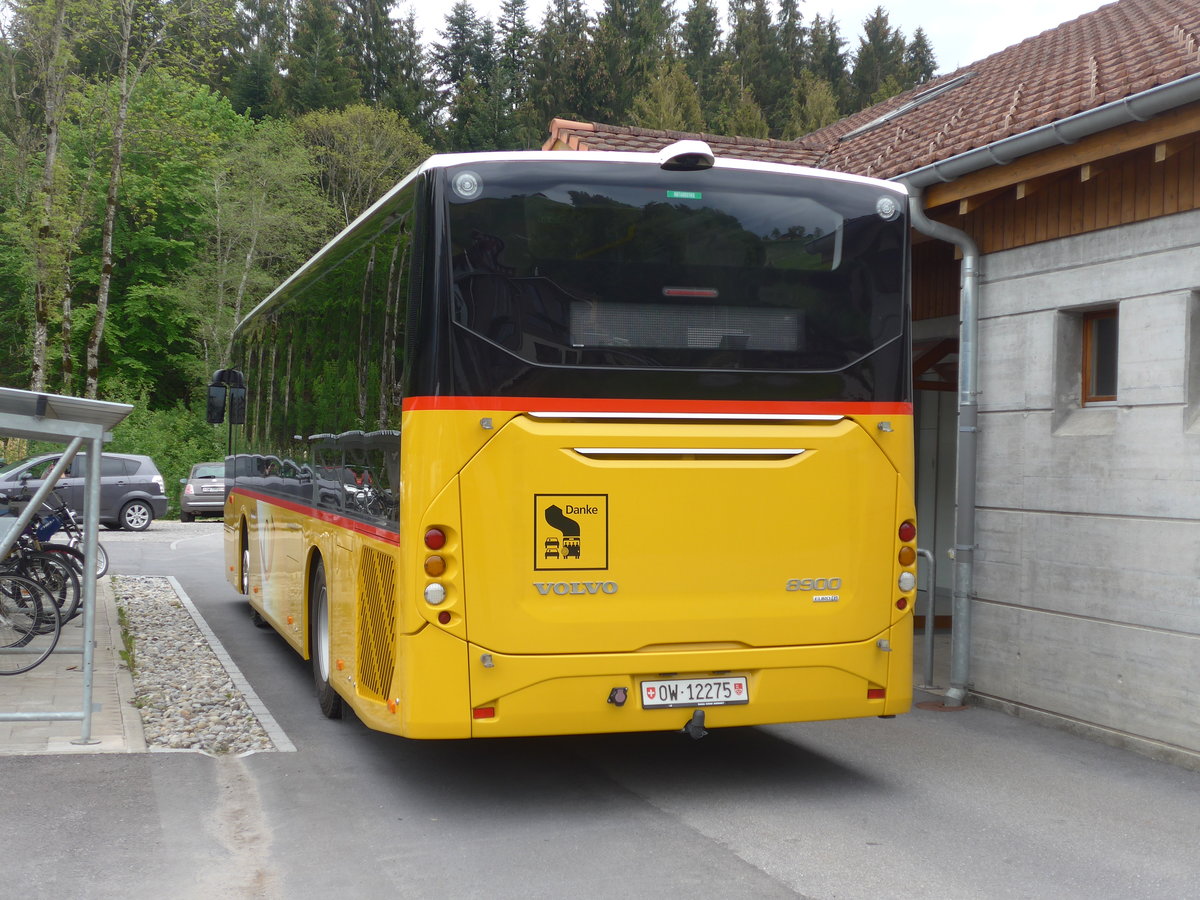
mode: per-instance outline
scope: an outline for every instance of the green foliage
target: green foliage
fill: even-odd
[[[854,95],[859,106],[863,107],[879,102],[874,99],[890,76],[894,76],[895,86],[899,86],[904,73],[906,44],[902,31],[891,26],[887,12],[880,6],[863,22],[863,36],[860,40],[851,76]],[[891,89],[894,85],[889,85],[883,92]]]
[[[692,132],[703,131],[704,124],[697,90],[688,76],[683,63],[663,61],[655,77],[635,99],[631,116],[633,123],[646,128]]]
[[[181,403],[158,409],[150,408],[147,394],[126,383],[114,381],[107,385],[108,400],[133,404],[134,409],[126,419],[114,428],[113,440],[104,448],[110,452],[144,454],[153,458],[164,480],[169,501],[169,516],[178,516],[180,480],[187,475],[192,465],[198,462],[225,459],[227,445],[226,426],[213,426],[206,423],[203,398],[196,401],[189,407]]]
[[[288,72],[284,82],[284,94],[289,110],[296,113],[325,109],[339,109],[357,100],[361,94],[361,85],[345,52],[342,35],[343,24],[339,6],[332,0],[300,0],[297,6],[295,30],[288,59]]]
[[[795,140],[837,121],[839,117],[836,98],[829,83],[805,69],[795,83],[791,98],[791,116],[784,133],[785,139]]]
[[[392,111],[358,104],[341,111],[320,111],[307,114],[296,120],[296,126],[317,161],[319,182],[329,202],[342,212],[345,224],[351,221],[429,155],[431,151],[409,124]]]

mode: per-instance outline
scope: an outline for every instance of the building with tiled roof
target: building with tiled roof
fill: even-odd
[[[1200,725],[1195,686],[1200,680],[1200,152],[1200,0],[1119,0],[792,142],[687,134],[555,119],[544,149],[657,150],[681,138],[707,140],[715,154],[830,169],[902,181],[954,241],[914,235],[913,266],[915,412],[918,420],[918,506],[923,545],[938,558],[936,617],[954,616],[955,679],[948,696],[988,703],[1200,769]],[[963,431],[979,442],[957,468],[954,447]],[[967,461],[977,466],[974,478],[955,479]]]

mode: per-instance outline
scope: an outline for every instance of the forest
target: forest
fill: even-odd
[[[134,403],[136,412],[118,429],[111,449],[153,453],[170,484],[192,462],[224,456],[224,433],[203,423],[204,385],[225,362],[231,330],[276,284],[432,152],[539,148],[553,117],[730,135],[793,139],[932,78],[935,55],[922,29],[906,37],[880,6],[860,24],[801,14],[801,0],[690,0],[679,9],[669,0],[607,0],[593,13],[579,0],[550,0],[540,22],[531,21],[525,0],[505,0],[493,21],[459,0],[429,41],[420,34],[412,8],[381,0],[0,0],[0,386]],[[10,459],[25,448],[0,445],[0,456]]]

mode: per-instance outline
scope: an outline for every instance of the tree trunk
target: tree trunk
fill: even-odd
[[[39,393],[45,389],[47,377],[47,357],[51,310],[54,304],[55,283],[66,266],[66,250],[56,238],[55,217],[56,173],[64,88],[64,76],[61,59],[66,0],[56,0],[52,24],[47,39],[42,77],[45,136],[43,168],[40,187],[41,218],[35,238],[35,315],[31,367],[30,389]]]
[[[98,286],[95,317],[88,341],[86,353],[85,398],[97,399],[99,373],[99,356],[106,321],[113,266],[113,244],[118,192],[122,169],[124,137],[131,96],[136,79],[130,76],[130,50],[133,19],[132,3],[125,3],[119,66],[119,101],[112,139],[112,154],[102,228],[101,253],[101,268]]]

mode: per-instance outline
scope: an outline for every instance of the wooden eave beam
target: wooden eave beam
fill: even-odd
[[[1166,141],[1162,141],[1155,144],[1155,154],[1154,159],[1155,163],[1162,163],[1179,152],[1191,143],[1189,140],[1180,138]]]
[[[1024,180],[1017,183],[1016,188],[1016,200],[1022,200],[1035,194],[1041,190],[1050,183],[1056,180],[1056,176],[1052,174],[1035,178]]]
[[[1055,147],[1016,160],[1006,165],[994,165],[947,183],[934,185],[927,189],[924,200],[925,208],[930,209],[1067,170],[1133,150],[1181,138],[1200,131],[1200,105],[1195,103],[1144,122],[1131,123],[1088,137],[1073,144]]]

